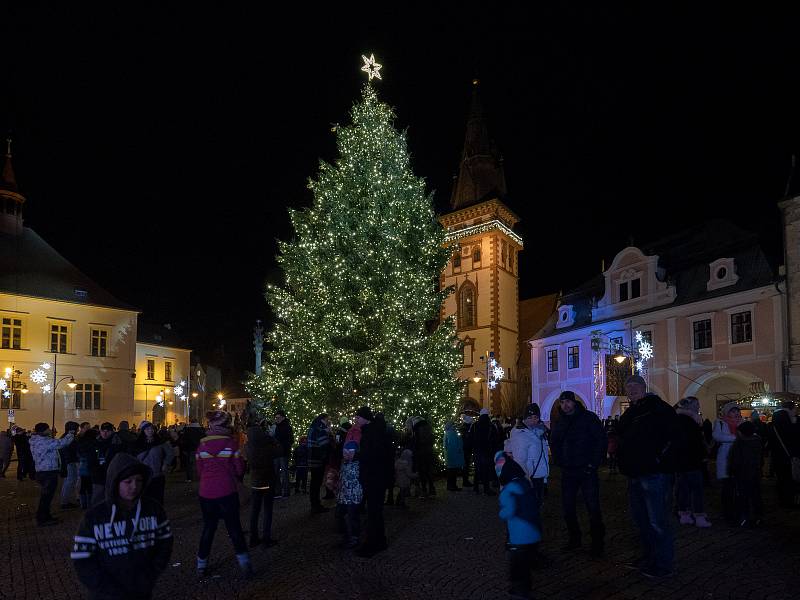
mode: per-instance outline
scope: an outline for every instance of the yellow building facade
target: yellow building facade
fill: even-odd
[[[181,422],[188,423],[192,403],[198,399],[197,391],[192,389],[190,367],[191,350],[152,342],[141,338],[136,345],[134,404],[137,420],[148,420],[157,424],[173,425]]]
[[[458,377],[465,381],[465,406],[488,408],[494,415],[503,413],[503,397],[517,394],[516,366],[519,352],[519,326],[518,257],[523,248],[523,240],[513,229],[520,219],[503,203],[506,191],[502,162],[489,137],[475,82],[462,160],[451,199],[452,211],[439,218],[445,228],[447,243],[453,246],[454,252],[440,278],[440,286],[454,290],[442,306],[441,317],[455,316],[458,335],[463,344],[463,364]],[[503,370],[503,376],[494,390],[488,386],[487,365],[492,357]]]

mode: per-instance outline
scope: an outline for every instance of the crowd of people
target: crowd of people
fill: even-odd
[[[529,598],[532,570],[546,565],[541,512],[553,466],[560,470],[562,514],[568,537],[564,552],[576,551],[583,543],[576,502],[580,494],[588,514],[591,556],[605,554],[605,534],[598,468],[607,463],[610,476],[618,471],[628,479],[630,513],[641,540],[641,557],[627,566],[655,580],[671,576],[674,566],[673,518],[682,526],[712,527],[704,497],[710,480],[709,463],[715,461],[723,518],[732,527],[759,527],[766,512],[759,487],[766,455],[771,458],[768,474],[775,476],[780,505],[797,509],[800,432],[794,402],[786,401],[767,424],[755,410],[745,421],[736,402],[725,404],[714,422],[702,419],[698,399],[687,396],[672,406],[647,390],[645,380],[634,374],[624,384],[630,405],[621,416],[603,422],[567,389],[559,397],[557,415],[547,428],[536,404],[529,404],[515,425],[491,418],[487,409],[458,423],[447,421],[443,431],[444,464],[438,465],[434,429],[425,417],[411,417],[400,431],[366,405],[334,426],[328,414],[319,414],[298,439],[285,412],[277,410],[271,423],[249,415],[237,428],[230,412],[207,412],[205,428],[196,421],[181,426],[159,427],[150,422],[91,425],[69,421],[60,435],[44,422],[29,432],[17,426],[0,433],[0,476],[4,476],[16,451],[18,479],[34,478],[41,488],[35,523],[42,528],[59,523],[50,512],[61,479],[60,508],[85,510],[71,553],[77,574],[94,598],[147,598],[169,561],[173,540],[164,505],[166,473],[184,472],[187,483],[199,478],[198,496],[203,523],[197,555],[197,574],[207,576],[212,543],[220,520],[224,522],[242,573],[252,577],[251,549],[278,543],[272,536],[273,502],[293,493],[307,495],[312,514],[329,512],[322,500],[335,500],[334,521],[342,537],[341,546],[367,558],[387,549],[383,512],[385,504],[406,509],[409,499],[436,496],[436,466],[445,467],[448,493],[471,487],[476,494],[499,495],[500,519],[506,523],[511,596]],[[239,493],[246,476],[250,494],[249,541],[241,524]],[[134,582],[119,575],[135,571],[149,573]]]

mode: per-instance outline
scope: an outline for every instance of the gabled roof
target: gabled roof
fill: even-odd
[[[23,227],[18,236],[0,232],[0,292],[9,294],[34,297],[87,305],[101,306],[138,312],[136,308],[119,300],[89,278],[63,257],[32,229]]]
[[[662,309],[668,306],[678,306],[770,285],[774,280],[773,270],[759,244],[756,236],[723,219],[716,219],[684,229],[677,233],[641,247],[641,251],[647,256],[658,255],[658,267],[663,270],[663,279],[675,286],[676,298],[671,304],[624,315],[626,318]],[[560,305],[573,305],[574,321],[573,326],[556,329],[556,313],[552,314],[545,327],[532,339],[539,339],[600,323],[607,320],[592,322],[592,305],[605,295],[605,278],[603,274],[599,274],[562,296]],[[721,258],[734,258],[738,280],[734,285],[708,291],[707,286],[710,277],[710,263]]]
[[[169,323],[163,324],[150,321],[145,317],[137,320],[137,343],[141,343],[167,347],[176,349],[191,350],[190,346],[185,342]]]

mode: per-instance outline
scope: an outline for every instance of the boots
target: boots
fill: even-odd
[[[681,525],[691,525],[695,524],[695,520],[693,517],[691,512],[687,511],[679,511],[679,521]],[[705,517],[705,515],[702,516]]]
[[[702,528],[708,528],[712,526],[712,523],[707,519],[707,515],[704,513],[695,513],[694,516],[694,523],[697,527]]]

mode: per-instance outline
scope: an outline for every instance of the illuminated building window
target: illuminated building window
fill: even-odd
[[[91,331],[91,355],[97,357],[106,357],[107,353],[108,331],[100,329],[93,329]]]
[[[469,281],[465,281],[460,288],[458,298],[458,324],[460,329],[475,327],[476,323],[476,290],[474,284]]]
[[[21,349],[22,327],[22,320],[14,317],[2,317],[2,341],[0,346],[3,349]]]
[[[100,410],[102,406],[102,384],[82,383],[77,383],[75,389],[75,409],[92,410]]]

